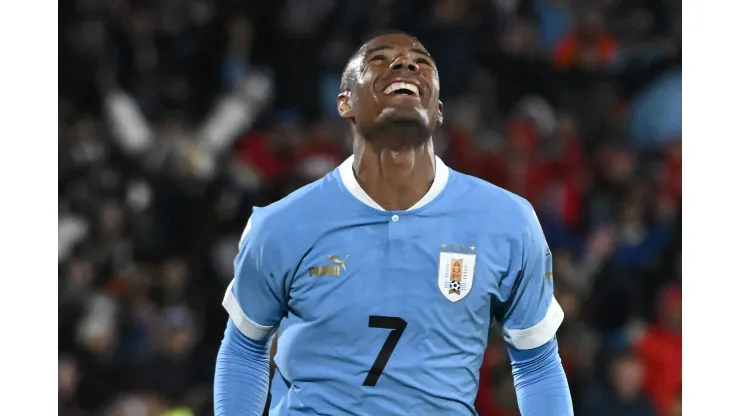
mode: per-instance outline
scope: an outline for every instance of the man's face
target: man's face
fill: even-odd
[[[349,91],[342,92],[338,98],[338,111],[343,118],[355,119],[357,129],[368,137],[392,127],[408,127],[419,132],[426,139],[431,136],[436,126],[442,123],[442,105],[439,99],[439,80],[436,65],[424,47],[417,40],[401,34],[391,34],[377,37],[368,42],[350,65],[355,75],[355,82],[351,83]]]

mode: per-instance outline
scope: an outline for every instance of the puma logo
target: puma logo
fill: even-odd
[[[339,259],[338,257],[333,255],[329,255],[328,258],[331,262],[341,265],[342,269],[346,271],[347,269],[345,264],[347,260],[350,255],[349,254],[345,256],[344,260]]]
[[[309,268],[309,272],[310,276],[339,276],[342,270],[347,271],[346,262],[349,256],[348,254],[343,260],[338,257],[333,255],[328,255],[328,260],[338,265],[315,266]]]

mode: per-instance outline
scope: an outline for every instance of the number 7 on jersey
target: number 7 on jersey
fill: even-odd
[[[373,328],[392,329],[389,334],[371,368],[363,383],[363,386],[375,386],[390,358],[403,333],[407,326],[407,322],[403,319],[398,317],[378,316],[369,316],[369,327]]]

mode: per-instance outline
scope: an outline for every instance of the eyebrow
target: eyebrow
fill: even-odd
[[[385,45],[381,45],[367,50],[365,55],[373,54],[371,53],[379,51],[384,50],[390,50],[394,49],[390,46]],[[422,49],[418,48],[411,48],[410,51],[423,55],[433,60],[433,59],[430,54],[426,51]]]

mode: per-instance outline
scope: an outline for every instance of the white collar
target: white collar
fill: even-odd
[[[338,167],[342,182],[349,192],[356,198],[367,205],[378,210],[385,211],[382,207],[370,198],[358,183],[353,170],[353,166],[354,156],[351,156]],[[433,183],[428,192],[416,203],[409,210],[419,209],[431,201],[442,192],[448,182],[449,176],[449,169],[439,157],[435,156],[435,175]]]

